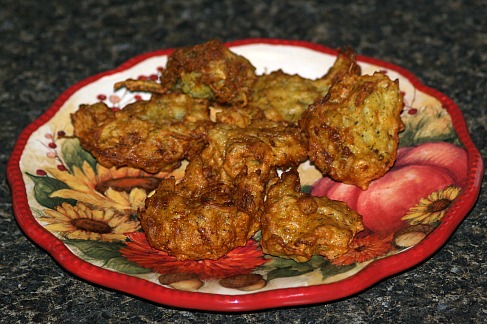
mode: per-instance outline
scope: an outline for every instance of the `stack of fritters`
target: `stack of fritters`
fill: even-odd
[[[104,104],[82,105],[72,116],[75,132],[82,146],[94,155],[100,164],[110,167],[132,166],[149,172],[170,171],[179,167],[183,160],[189,160],[183,179],[178,184],[174,178],[164,179],[138,215],[150,245],[183,260],[218,259],[236,247],[243,246],[260,228],[262,232],[261,246],[266,253],[302,262],[317,254],[333,259],[345,253],[353,236],[363,228],[360,216],[342,203],[301,193],[297,166],[309,158],[323,174],[365,189],[369,182],[385,173],[394,161],[398,138],[397,133],[402,126],[399,117],[402,99],[396,83],[381,74],[361,76],[353,51],[340,51],[334,64],[322,78],[311,80],[277,71],[261,76],[255,75],[255,69],[248,60],[230,51],[220,41],[212,41],[199,45],[178,49],[171,54],[159,82],[148,80],[127,80],[117,83],[114,87],[153,93],[150,100],[136,102],[114,112]]]
[[[245,245],[260,227],[261,216],[264,211],[265,188],[270,178],[275,176],[277,168],[295,167],[306,159],[306,141],[297,127],[280,122],[263,120],[254,122],[244,129],[233,125],[217,124],[208,133],[208,145],[199,156],[188,164],[185,175],[177,185],[173,178],[163,180],[155,194],[146,200],[146,210],[140,212],[141,223],[151,245],[175,256],[179,259],[217,259],[236,247]]]

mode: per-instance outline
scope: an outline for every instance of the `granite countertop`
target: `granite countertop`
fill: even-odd
[[[3,0],[0,15],[0,159],[0,304],[1,322],[12,323],[39,322],[179,322],[306,322],[483,322],[487,314],[487,239],[487,186],[484,181],[477,204],[441,249],[419,265],[385,280],[356,295],[330,303],[235,314],[227,314],[180,309],[162,306],[87,282],[67,272],[43,250],[25,236],[14,219],[10,191],[4,170],[17,138],[23,129],[41,115],[65,89],[91,75],[114,68],[135,55],[159,49],[195,44],[214,38],[226,41],[258,37],[304,40],[319,43],[333,48],[350,46],[360,54],[391,62],[410,71],[427,85],[446,94],[456,102],[463,112],[473,140],[483,156],[487,156],[487,23],[485,17],[487,4],[484,0],[454,1],[376,1],[252,1],[248,0],[232,1],[104,1],[23,1]]]

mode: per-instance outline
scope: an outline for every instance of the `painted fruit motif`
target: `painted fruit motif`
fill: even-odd
[[[426,198],[434,192],[452,185],[462,187],[467,175],[467,154],[464,149],[446,142],[431,142],[412,147],[403,147],[398,149],[397,158],[395,165],[383,177],[372,182],[368,189],[364,191],[355,186],[336,182],[327,177],[320,179],[312,189],[311,194],[318,196],[325,195],[332,199],[344,201],[363,216],[365,226],[373,232],[385,234],[395,232],[405,226],[406,222],[402,219],[411,207],[416,206],[422,198]]]

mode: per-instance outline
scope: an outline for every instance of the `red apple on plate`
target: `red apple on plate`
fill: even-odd
[[[325,195],[331,199],[344,201],[353,209],[360,213],[363,217],[365,226],[370,230],[377,233],[391,233],[397,231],[406,224],[401,218],[407,213],[410,208],[416,206],[422,198],[427,198],[431,193],[445,188],[450,185],[461,186],[467,176],[467,155],[464,149],[446,142],[432,142],[413,147],[399,148],[395,165],[382,177],[372,182],[368,189],[364,191],[355,186],[336,182],[327,177],[322,178],[316,183],[311,192],[312,195],[321,196]]]

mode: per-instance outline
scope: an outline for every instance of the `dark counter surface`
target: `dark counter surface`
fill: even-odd
[[[305,40],[333,47],[351,46],[360,54],[391,62],[410,71],[427,85],[446,94],[456,102],[463,112],[474,143],[485,157],[487,153],[487,6],[486,0],[468,1],[405,1],[341,1],[175,1],[34,1],[2,0],[0,14],[0,198],[0,322],[10,323],[45,322],[82,323],[124,322],[266,322],[305,323],[326,322],[483,322],[487,314],[487,184],[483,183],[477,204],[443,247],[426,261],[413,268],[385,280],[355,296],[325,304],[267,310],[241,314],[222,314],[169,308],[85,282],[67,272],[22,233],[13,216],[10,189],[6,179],[5,168],[19,133],[45,111],[65,89],[89,76],[116,67],[133,56],[158,49],[196,44],[214,37],[226,41],[258,37]]]

